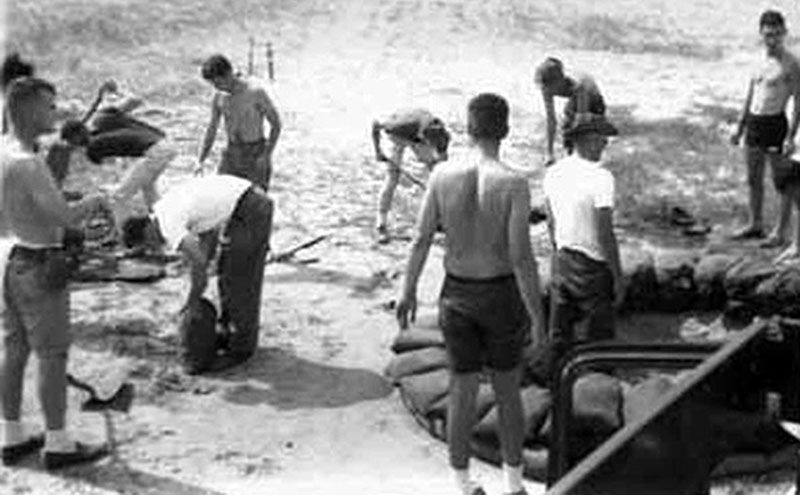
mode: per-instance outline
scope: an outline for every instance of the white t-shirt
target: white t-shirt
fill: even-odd
[[[161,234],[166,240],[168,250],[176,250],[185,236],[190,233],[196,235],[220,227],[228,221],[242,195],[252,186],[252,182],[232,175],[216,174],[189,179],[169,189],[153,207],[154,215],[158,221]]]
[[[543,185],[544,194],[550,205],[555,225],[554,232],[556,248],[569,248],[578,250],[597,260],[606,261],[600,248],[599,233],[595,227],[598,208],[613,208],[614,190],[614,176],[598,162],[591,162],[580,157],[576,154],[572,154],[556,163],[546,170]]]

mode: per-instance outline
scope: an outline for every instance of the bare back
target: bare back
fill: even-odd
[[[512,203],[512,191],[521,184],[527,189],[527,181],[501,162],[483,159],[471,162],[446,164],[432,179],[439,219],[445,233],[445,268],[448,273],[467,278],[489,278],[513,273],[510,249],[509,227]]]

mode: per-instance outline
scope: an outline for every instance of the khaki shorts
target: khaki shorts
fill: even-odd
[[[6,306],[4,316],[4,340],[6,349],[25,347],[33,349],[38,355],[66,352],[71,342],[69,330],[69,294],[67,288],[68,269],[65,252],[59,250],[33,251],[15,247],[12,251],[4,276],[5,287],[4,296]]]

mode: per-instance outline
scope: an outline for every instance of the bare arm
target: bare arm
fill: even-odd
[[[613,276],[614,281],[615,301],[620,304],[624,295],[624,290],[621,266],[618,245],[613,226],[613,209],[606,207],[596,209],[596,228],[598,228],[600,248],[605,258],[608,262]]]
[[[207,274],[208,258],[202,246],[200,238],[193,234],[187,234],[182,240],[177,249],[184,254],[190,263],[190,289],[187,304],[189,304],[200,299],[207,285]]]
[[[276,146],[282,129],[282,125],[279,114],[272,101],[264,90],[259,90],[260,95],[262,110],[264,117],[270,126],[270,132],[267,145],[267,154],[271,156]]]
[[[381,132],[383,127],[381,123],[377,120],[372,122],[372,128],[371,135],[376,161],[388,161],[388,159],[382,150],[380,145],[381,137]]]
[[[211,114],[209,122],[207,126],[198,160],[201,165],[204,162],[212,148],[216,137],[221,115],[218,104],[217,95],[215,94],[211,104]]]
[[[794,142],[798,129],[798,124],[800,124],[800,65],[793,64],[792,69],[792,76],[791,80],[792,88],[793,110],[786,141],[786,145],[784,151],[787,155],[793,154],[795,147]]]
[[[542,93],[546,114],[546,141],[547,163],[551,163],[555,160],[554,145],[557,125],[555,109],[554,98],[550,92],[543,88]]]
[[[511,211],[508,228],[509,244],[509,252],[516,282],[521,296],[531,318],[532,344],[535,346],[542,343],[546,337],[546,327],[543,313],[537,264],[533,255],[528,224],[528,216],[530,209],[530,195],[526,180],[518,180],[512,192],[512,198]]]
[[[401,329],[407,329],[409,320],[414,322],[416,314],[416,292],[418,281],[424,267],[439,219],[438,208],[435,193],[435,174],[431,179],[431,186],[426,191],[418,218],[415,236],[412,242],[410,254],[405,275],[401,298],[397,306],[397,319]]]

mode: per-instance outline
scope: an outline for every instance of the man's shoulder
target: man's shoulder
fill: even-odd
[[[787,50],[782,60],[784,66],[789,70],[793,72],[800,72],[800,58],[794,53],[788,50]]]

